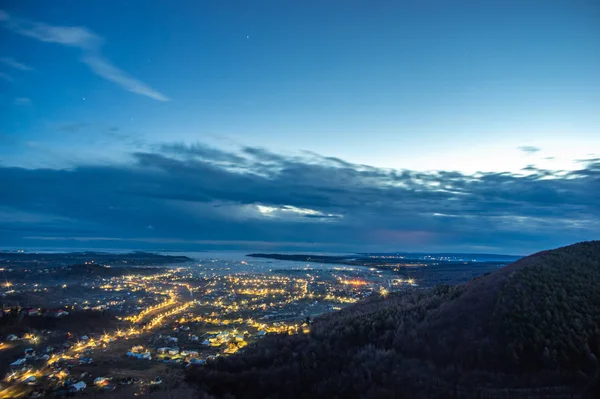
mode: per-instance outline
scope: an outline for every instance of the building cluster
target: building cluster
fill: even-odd
[[[26,335],[16,332],[4,335],[0,347],[11,345],[22,347],[22,355],[11,360],[9,373],[5,376],[0,389],[0,398],[42,394],[46,392],[83,392],[93,390],[111,391],[121,385],[159,385],[163,383],[150,374],[145,378],[121,377],[127,370],[113,376],[115,362],[146,362],[163,367],[197,367],[219,357],[241,352],[249,345],[269,334],[305,334],[310,332],[311,321],[321,314],[342,308],[374,293],[383,295],[398,284],[383,277],[381,271],[364,268],[333,268],[254,269],[251,265],[240,263],[219,267],[215,261],[208,264],[162,270],[154,274],[129,274],[113,277],[101,277],[79,284],[69,283],[69,289],[64,295],[65,305],[61,308],[22,307],[16,306],[4,309],[0,315],[5,317],[16,312],[26,318],[52,317],[66,320],[89,314],[102,312],[113,324],[89,326],[78,331],[76,326],[66,334],[58,330]],[[36,283],[36,294],[45,288],[54,290],[63,286],[55,281],[45,286]],[[13,283],[6,282],[5,289],[13,290]],[[60,342],[49,346],[48,341]]]

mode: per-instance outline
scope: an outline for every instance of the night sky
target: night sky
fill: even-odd
[[[431,0],[381,1],[2,1],[0,22],[0,248],[237,249],[319,251],[464,251],[520,254],[600,237],[600,2],[592,0],[498,1]]]

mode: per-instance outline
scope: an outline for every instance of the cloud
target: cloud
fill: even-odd
[[[0,58],[0,63],[2,63],[7,66],[12,67],[12,68],[24,71],[29,71],[33,70],[33,68],[23,63],[17,61],[10,57],[4,57]]]
[[[104,39],[84,27],[71,27],[55,26],[33,21],[13,17],[0,9],[0,20],[4,27],[14,32],[43,42],[60,44],[66,46],[80,49],[82,53],[80,60],[99,76],[118,85],[124,89],[160,101],[168,101],[169,98],[142,82],[129,75],[114,65],[107,59],[102,56],[101,51]]]
[[[79,133],[90,126],[88,123],[76,122],[72,122],[68,123],[64,123],[57,126],[56,125],[56,130],[67,133]]]
[[[131,243],[146,243],[163,245],[168,244],[200,245],[232,247],[239,247],[252,249],[261,248],[277,248],[281,247],[281,242],[275,241],[271,242],[263,241],[241,240],[197,240],[175,239],[168,237],[145,238],[143,237],[127,238],[111,237],[98,237],[84,236],[80,237],[74,236],[56,236],[52,237],[46,236],[27,236],[26,240],[47,241],[102,242],[107,242],[116,243],[120,242]],[[325,243],[289,242],[288,245],[292,248],[317,248],[331,246],[333,243]]]
[[[32,104],[32,102],[30,98],[24,97],[18,97],[20,98],[15,98],[14,103],[14,105],[21,106],[28,106]]]
[[[517,148],[519,149],[519,150],[528,154],[532,154],[540,151],[541,150],[539,147],[533,146],[521,146]]]
[[[324,221],[330,219],[334,219],[344,217],[341,215],[331,214],[312,209],[302,208],[294,207],[296,206],[285,205],[278,207],[259,205],[255,205],[258,215],[270,218],[282,218],[291,221],[301,221],[306,222],[306,218],[317,221]]]
[[[2,79],[8,82],[13,83],[14,81],[14,79],[9,75],[5,73],[1,72],[0,73],[0,79]]]
[[[1,234],[4,224],[0,222],[0,240],[22,244],[25,236],[109,238],[115,242],[160,243],[160,237],[171,237],[173,247],[179,248],[212,243],[260,242],[279,243],[279,248],[296,247],[298,243],[329,243],[331,249],[353,250],[366,249],[403,250],[468,250],[485,247],[498,251],[522,253],[598,237],[600,233],[600,199],[595,193],[600,192],[600,162],[591,160],[578,170],[566,172],[532,168],[525,173],[479,173],[472,175],[446,171],[422,172],[376,168],[316,154],[280,155],[261,148],[250,147],[225,151],[200,144],[188,145],[175,143],[155,146],[153,150],[133,153],[129,164],[81,165],[67,169],[32,169],[0,167],[0,206],[20,212],[48,214],[74,221],[67,226],[77,233],[52,232],[34,234],[36,223],[16,220],[10,223],[10,234]]]
[[[181,143],[175,143],[163,144],[158,147],[160,151],[170,154],[200,159],[206,159],[212,162],[223,162],[235,164],[245,164],[245,158],[230,152],[227,152],[198,143],[188,145],[180,142]]]
[[[129,91],[161,101],[170,101],[167,97],[153,89],[144,83],[130,76],[112,64],[108,60],[97,53],[91,52],[81,58],[82,62],[89,66],[92,71],[103,78],[119,85]]]

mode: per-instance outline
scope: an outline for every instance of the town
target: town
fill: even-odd
[[[23,264],[4,259],[2,271],[4,281],[0,290],[2,296],[0,370],[4,376],[0,386],[0,398],[11,398],[74,395],[87,392],[108,392],[125,389],[137,394],[181,384],[186,367],[199,367],[208,362],[243,351],[245,347],[270,334],[307,334],[314,318],[324,313],[338,310],[371,295],[386,295],[390,291],[418,288],[420,281],[409,276],[399,275],[396,269],[283,261],[250,258],[228,259],[209,258],[200,260],[167,258],[156,261],[128,266],[127,260],[94,254],[72,257],[74,264],[52,260],[38,264],[28,261]]]

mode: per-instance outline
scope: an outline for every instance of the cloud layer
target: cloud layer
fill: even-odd
[[[12,83],[14,82],[14,79],[9,75],[5,73],[1,72],[0,73],[0,79],[2,79],[7,82]]]
[[[21,35],[45,42],[58,44],[79,49],[83,52],[80,60],[99,76],[118,85],[128,91],[161,101],[167,101],[170,99],[148,85],[134,78],[114,65],[100,53],[104,40],[99,36],[84,27],[72,27],[54,26],[39,22],[13,17],[4,11],[0,10],[0,22],[5,28]],[[28,67],[9,58],[5,58],[1,61],[7,65],[24,70]]]
[[[10,57],[4,57],[0,58],[0,63],[1,63],[12,68],[23,71],[29,71],[33,70],[33,68],[23,63],[17,61]]]
[[[407,170],[391,170],[350,163],[340,159],[309,153],[293,156],[277,154],[261,148],[247,147],[232,151],[225,151],[199,144],[163,144],[150,151],[133,153],[129,164],[97,166],[83,165],[68,170],[0,168],[0,209],[4,209],[4,220],[0,219],[0,234],[13,243],[38,243],[45,241],[100,243],[105,246],[125,245],[135,247],[143,244],[191,248],[207,246],[235,247],[264,245],[285,248],[418,250],[437,249],[515,252],[523,253],[585,239],[597,238],[600,233],[600,199],[595,193],[600,192],[600,161],[588,160],[578,171],[562,172],[529,168],[521,174],[499,173],[480,173],[473,175],[444,171],[423,173]],[[22,216],[10,218],[11,212]]]

